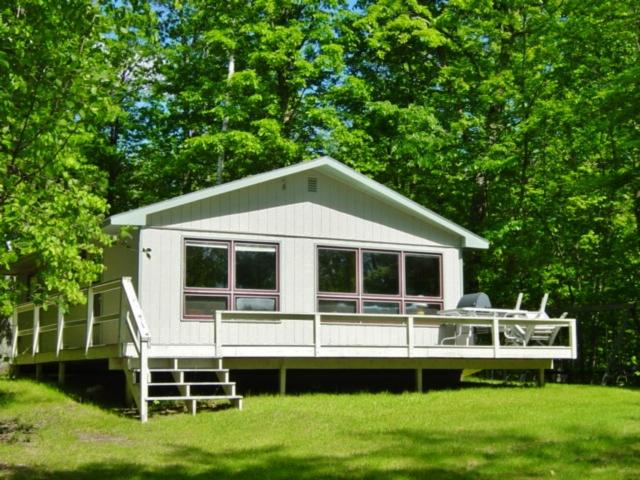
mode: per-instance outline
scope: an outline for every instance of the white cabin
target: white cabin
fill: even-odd
[[[103,281],[87,290],[88,304],[69,312],[27,304],[19,307],[14,316],[14,364],[59,362],[64,377],[64,362],[84,358],[109,358],[111,367],[124,370],[133,396],[146,419],[146,401],[154,399],[189,399],[195,413],[196,401],[220,397],[241,403],[228,376],[228,369],[279,369],[281,392],[286,388],[286,369],[384,368],[416,370],[416,388],[421,389],[425,369],[551,368],[553,358],[575,358],[575,321],[564,319],[543,321],[567,330],[565,345],[509,345],[500,333],[515,320],[494,316],[439,316],[438,311],[454,309],[463,294],[463,249],[487,249],[488,241],[330,158],[324,157],[166,200],[110,217],[106,229],[114,233],[125,227],[132,236],[105,251]],[[195,382],[188,376],[194,371],[215,373],[214,381]],[[170,381],[154,379],[154,373],[170,372]],[[218,391],[197,394],[195,385],[202,390],[206,384]],[[169,395],[150,393],[165,388]]]

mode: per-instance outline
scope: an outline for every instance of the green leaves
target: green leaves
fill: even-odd
[[[337,123],[335,112],[320,98],[336,82],[343,59],[343,49],[332,26],[333,10],[344,2],[302,2],[293,1],[227,2],[213,4],[202,0],[191,0],[179,8],[167,6],[164,10],[162,29],[166,34],[157,64],[159,79],[153,86],[153,97],[144,111],[144,133],[132,147],[132,163],[141,165],[144,175],[136,175],[133,186],[146,201],[171,196],[213,184],[300,161],[322,149],[327,140],[317,134],[328,130],[328,125]],[[222,178],[217,180],[215,173],[218,160],[224,163]],[[232,59],[234,69],[229,79],[229,65]]]
[[[0,117],[5,121],[0,133],[0,168],[3,173],[0,197],[0,264],[4,273],[17,274],[23,282],[31,274],[31,297],[41,304],[51,295],[60,294],[68,301],[79,301],[79,288],[96,279],[102,269],[100,261],[101,248],[110,241],[100,228],[107,206],[103,198],[104,182],[99,171],[88,163],[83,151],[96,137],[95,125],[90,121],[99,110],[103,116],[109,109],[108,93],[100,89],[105,73],[105,53],[96,46],[103,28],[96,6],[91,1],[73,0],[63,3],[31,0],[5,3],[0,10],[0,55],[7,67],[0,69],[0,83],[6,87],[0,91]],[[17,282],[3,281],[0,285],[0,303],[5,314],[22,293]]]

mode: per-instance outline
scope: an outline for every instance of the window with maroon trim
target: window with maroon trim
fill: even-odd
[[[277,311],[279,307],[278,272],[278,246],[274,244],[226,241],[192,240],[184,240],[183,301],[183,319],[212,319],[216,310],[223,310]]]
[[[317,304],[319,312],[387,314],[428,314],[436,312],[442,308],[442,256],[437,254],[330,247],[318,247],[317,256]]]

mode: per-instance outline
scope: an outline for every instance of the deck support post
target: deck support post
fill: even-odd
[[[281,395],[285,395],[286,393],[286,367],[283,365],[281,365],[279,371],[279,394]]]
[[[189,402],[188,400],[189,406],[189,410],[191,414],[191,415],[195,416],[197,412],[197,401],[195,400],[190,400]]]
[[[36,381],[41,381],[42,377],[42,374],[43,366],[41,363],[37,363],[35,366],[35,377]]]
[[[545,385],[545,369],[542,368],[537,371],[537,374],[536,383],[538,387],[544,387]]]
[[[10,378],[15,379],[19,377],[20,373],[20,365],[16,364],[11,364],[10,367]]]
[[[422,394],[423,390],[423,369],[418,367],[415,371],[415,383],[416,391]]]
[[[135,406],[135,401],[134,396],[131,385],[129,379],[125,372],[125,396],[124,401],[126,406],[129,407]]]
[[[65,362],[59,362],[58,365],[58,377],[57,379],[58,385],[64,385],[65,383],[66,370],[66,366]]]

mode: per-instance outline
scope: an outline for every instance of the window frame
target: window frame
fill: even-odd
[[[364,314],[365,303],[374,302],[394,303],[398,305],[398,315],[407,315],[405,306],[409,303],[426,303],[440,309],[443,308],[443,296],[444,292],[443,285],[444,276],[443,269],[443,253],[386,249],[363,247],[351,247],[323,245],[316,245],[315,264],[315,273],[316,295],[315,301],[316,311],[320,312],[320,300],[351,300],[356,302],[356,314]],[[319,250],[346,250],[356,252],[356,293],[330,292],[319,291]],[[395,254],[398,258],[398,294],[369,294],[364,292],[363,254],[369,252],[389,254]],[[406,256],[413,255],[434,257],[438,259],[439,288],[439,296],[413,295],[407,295],[406,289],[405,266]]]
[[[220,292],[225,292],[230,290],[232,278],[231,275],[231,254],[232,256],[231,245],[227,242],[219,241],[184,239],[183,244],[181,263],[182,279],[181,284],[183,292],[189,291],[190,293],[209,292],[214,290]],[[202,247],[208,245],[222,245],[226,246],[227,252],[227,288],[205,287],[190,287],[186,284],[187,278],[187,256],[186,254],[188,246],[195,246]]]
[[[436,299],[443,300],[443,287],[444,283],[443,278],[443,255],[429,252],[423,252],[403,251],[401,260],[402,264],[402,295],[404,299]],[[406,281],[406,256],[425,256],[434,257],[438,260],[439,280],[438,288],[439,292],[438,296],[418,295],[408,295],[406,289],[407,282]]]
[[[186,313],[186,297],[190,295],[206,297],[226,297],[228,310],[235,310],[236,297],[250,298],[255,297],[273,298],[275,302],[275,311],[280,311],[280,244],[276,242],[270,242],[247,240],[226,240],[185,237],[182,242],[181,259],[181,321],[215,321],[215,315],[191,315]],[[192,245],[225,245],[228,251],[227,272],[227,288],[203,287],[187,287],[186,282],[186,270],[187,266],[186,257],[187,248]],[[241,289],[235,287],[236,273],[236,245],[252,245],[273,247],[275,251],[275,289],[270,290],[252,289]]]
[[[333,299],[337,298],[342,299],[351,299],[358,300],[360,293],[359,270],[360,272],[360,256],[358,248],[344,247],[334,247],[316,246],[316,253],[315,262],[316,270],[315,278],[317,297],[331,297],[328,299]],[[355,292],[330,292],[320,291],[319,266],[319,250],[349,251],[355,253]]]
[[[366,299],[391,298],[401,298],[403,295],[403,289],[404,285],[403,278],[403,256],[401,251],[361,248],[359,253],[360,265],[361,265],[359,274],[361,296]],[[367,253],[375,253],[391,255],[395,255],[397,258],[397,262],[398,294],[392,294],[366,293],[364,286],[365,277],[364,272],[364,255]]]

